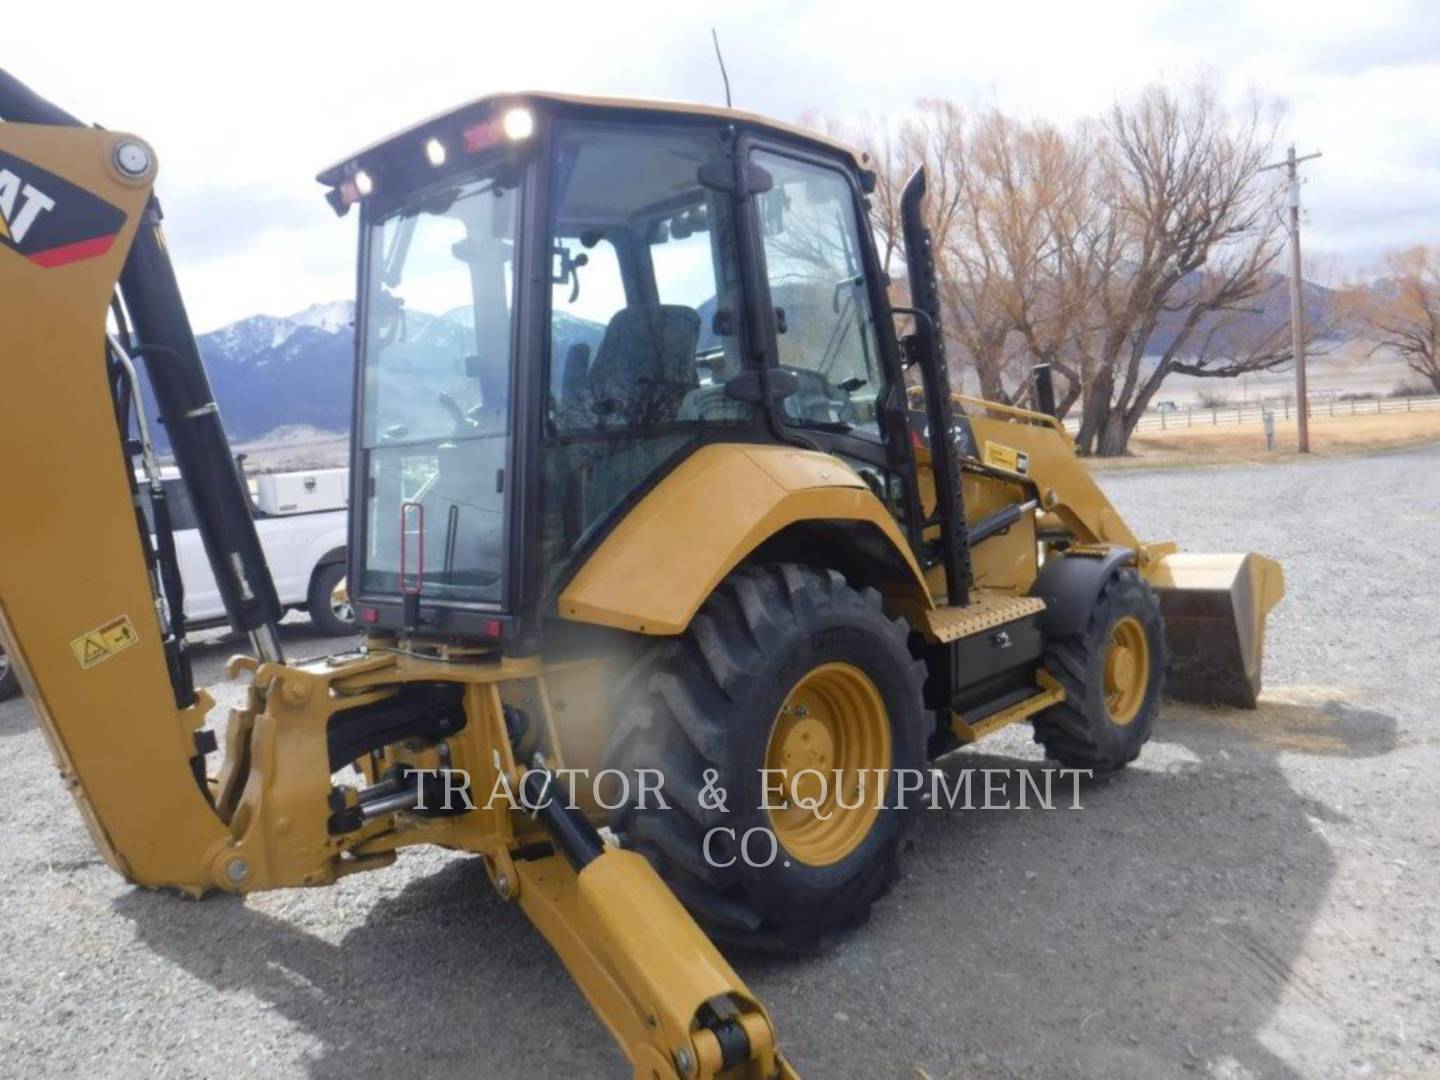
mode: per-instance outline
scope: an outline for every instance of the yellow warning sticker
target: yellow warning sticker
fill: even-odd
[[[89,669],[137,643],[139,639],[129,617],[123,615],[71,641],[72,650],[83,669]]]
[[[1024,475],[1028,473],[1028,454],[1004,445],[987,441],[985,445],[983,460],[986,465],[1007,471]]]

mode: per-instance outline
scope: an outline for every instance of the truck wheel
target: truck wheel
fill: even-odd
[[[1155,594],[1133,569],[1121,569],[1104,585],[1082,634],[1053,639],[1046,644],[1044,667],[1066,689],[1066,700],[1034,717],[1034,739],[1045,747],[1046,755],[1067,767],[1102,773],[1116,771],[1135,759],[1150,737],[1163,685],[1165,662],[1163,624]]]
[[[348,600],[342,603],[334,599],[332,595],[336,587],[346,575],[346,566],[342,563],[324,564],[316,570],[309,593],[307,609],[314,627],[325,636],[338,637],[356,634],[358,629],[353,607]]]
[[[19,679],[4,650],[0,648],[0,701],[6,700],[19,692]]]
[[[659,770],[667,810],[651,795],[648,806],[631,803],[612,813],[611,824],[628,846],[645,854],[712,937],[744,945],[794,950],[809,949],[861,920],[897,877],[897,851],[918,799],[914,789],[900,797],[895,770],[922,770],[925,763],[924,665],[909,655],[906,623],[885,617],[876,590],[855,591],[838,573],[785,564],[739,569],[717,588],[682,638],[657,643],[619,686],[620,718],[606,763],[638,780],[638,769]],[[724,791],[723,811],[712,796]]]

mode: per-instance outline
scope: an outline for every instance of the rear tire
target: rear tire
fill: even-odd
[[[346,575],[345,563],[332,563],[323,565],[317,569],[313,578],[307,603],[307,611],[316,630],[328,637],[342,637],[357,634],[359,628],[351,603],[338,604],[333,597],[333,592]]]
[[[1116,771],[1135,759],[1150,737],[1163,686],[1165,661],[1163,623],[1155,594],[1133,569],[1120,569],[1104,584],[1082,634],[1052,639],[1046,643],[1044,667],[1066,690],[1066,700],[1034,717],[1034,740],[1044,746],[1046,755],[1069,768],[1088,769],[1100,774]]]
[[[0,648],[0,702],[16,695],[20,690],[18,677],[4,650]]]
[[[922,769],[925,763],[924,666],[909,655],[907,624],[885,617],[876,590],[855,591],[835,572],[783,564],[742,568],[721,583],[682,637],[655,644],[617,688],[619,721],[606,764],[633,776],[640,769],[660,770],[667,809],[630,805],[612,813],[611,824],[628,846],[644,854],[710,935],[730,943],[789,951],[808,950],[862,920],[898,875],[898,850],[914,806],[896,806],[894,769]],[[708,808],[702,798],[708,775],[726,795],[726,810]],[[785,803],[781,789],[800,799],[826,798],[819,816]],[[840,769],[851,811],[834,806],[834,769]],[[761,769],[775,769],[769,776],[771,810],[764,807]],[[827,774],[827,788],[821,791],[810,768]],[[886,793],[879,797],[875,769],[882,769]]]

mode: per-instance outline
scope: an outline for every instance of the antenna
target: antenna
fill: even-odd
[[[726,108],[732,107],[730,83],[721,51],[717,32],[712,25],[712,41],[724,84]]]

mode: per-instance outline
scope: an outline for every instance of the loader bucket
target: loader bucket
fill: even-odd
[[[1283,573],[1278,563],[1258,554],[1207,554],[1175,553],[1160,558],[1145,575],[1158,596],[1164,621],[1167,655],[1166,692],[1174,698],[1254,709],[1261,686],[1265,624],[1268,613],[1284,594]]]

